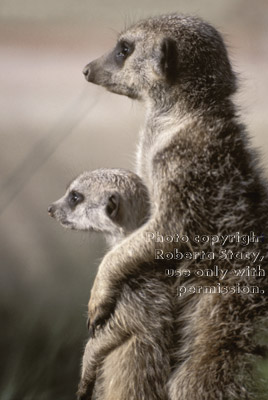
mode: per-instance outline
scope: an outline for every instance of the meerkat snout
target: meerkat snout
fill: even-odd
[[[93,61],[85,66],[83,70],[83,75],[84,73],[85,79],[89,82],[98,84],[102,84],[102,80],[103,78],[99,68],[96,61]]]
[[[87,79],[87,78],[90,73],[90,64],[88,64],[84,67],[83,72],[83,73],[86,79]]]
[[[47,209],[48,214],[52,217],[54,217],[55,207],[53,205],[49,205]]]

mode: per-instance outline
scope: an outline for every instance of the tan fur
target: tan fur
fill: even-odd
[[[155,243],[147,240],[148,233],[158,233],[163,235],[186,234],[191,238],[195,235],[227,235],[237,233],[266,235],[268,206],[266,189],[257,167],[256,157],[248,147],[245,129],[238,120],[231,96],[236,91],[236,82],[221,35],[211,26],[198,18],[172,14],[140,21],[120,35],[115,49],[110,53],[92,62],[85,68],[84,73],[88,81],[104,86],[110,91],[143,101],[147,109],[145,124],[140,136],[137,164],[137,170],[148,188],[152,205],[151,217],[148,222],[112,249],[104,258],[100,266],[91,294],[89,314],[93,326],[103,325],[114,310],[122,283],[132,274],[140,273],[141,266],[152,265],[156,248],[171,252],[176,246],[180,251],[214,251],[210,244]],[[235,280],[242,285],[256,285],[266,294],[189,294],[177,299],[177,314],[176,366],[169,382],[171,400],[256,399],[251,371],[256,351],[255,334],[259,323],[267,317],[267,277],[260,277],[242,277]],[[219,283],[218,277],[196,278],[193,272],[202,267],[213,268],[215,261],[179,261],[177,268],[190,268],[192,272],[191,278],[182,278],[179,283],[188,288],[192,285],[209,286]],[[262,251],[265,256],[262,266],[267,273],[267,241],[265,235],[265,242],[250,243],[246,251]],[[228,261],[217,260],[218,266],[229,270],[246,267],[247,261],[242,260]],[[235,252],[241,249],[237,243],[230,243],[227,248]],[[229,286],[234,283],[233,274],[229,274],[224,283]],[[225,247],[217,246],[218,251]]]
[[[100,400],[167,400],[167,382],[171,372],[169,350],[172,341],[173,317],[173,297],[170,290],[171,281],[167,279],[157,265],[144,266],[145,272],[131,277],[124,283],[113,315],[102,330],[97,330],[94,338],[89,339],[84,352],[81,381],[79,385],[78,398],[88,400],[92,398]],[[123,170],[102,170],[83,173],[70,184],[65,195],[49,207],[49,213],[66,227],[70,227],[77,230],[92,230],[104,233],[109,243],[119,242],[133,230],[141,225],[149,216],[150,209],[147,190],[139,177],[129,171]],[[75,197],[77,204],[72,204]],[[117,212],[112,210],[113,205]]]

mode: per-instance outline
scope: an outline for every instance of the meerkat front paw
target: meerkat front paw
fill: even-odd
[[[96,278],[92,289],[91,294],[90,300],[88,304],[88,326],[91,338],[95,336],[95,332],[97,328],[102,328],[110,317],[115,308],[117,295],[116,291],[112,287],[106,288],[104,282]]]
[[[77,400],[91,400],[92,398],[93,393],[94,385],[95,382],[90,383],[83,379],[81,379],[81,380],[78,387],[77,396]]]
[[[110,298],[106,303],[101,303],[97,306],[92,305],[92,303],[91,298],[88,305],[88,326],[90,337],[95,337],[95,333],[97,329],[101,329],[105,324],[112,314],[115,307],[116,300],[113,301],[112,302]]]

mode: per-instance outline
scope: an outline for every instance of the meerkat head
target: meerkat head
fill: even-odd
[[[136,229],[144,223],[149,216],[149,199],[147,189],[138,176],[130,171],[118,169],[100,169],[90,172],[85,172],[72,181],[68,187],[65,195],[48,207],[48,213],[65,227],[78,230],[101,232],[105,234],[110,244],[121,239]]]
[[[183,97],[200,101],[208,99],[214,101],[228,96],[235,91],[235,77],[231,69],[225,46],[221,37],[215,28],[198,18],[194,17],[171,14],[144,20],[137,23],[119,35],[118,41],[113,51],[91,62],[84,68],[83,73],[88,81],[103,86],[112,92],[138,99],[151,99],[164,102],[177,101]]]

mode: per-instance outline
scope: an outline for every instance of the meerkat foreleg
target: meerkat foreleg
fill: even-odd
[[[90,400],[92,397],[94,386],[98,370],[105,358],[116,348],[123,344],[131,335],[125,330],[126,326],[124,324],[124,329],[121,328],[122,320],[121,324],[113,318],[111,322],[109,321],[105,329],[99,330],[94,338],[90,338],[87,343],[83,357],[82,368],[82,373],[77,394],[78,400]]]
[[[162,227],[163,232],[171,232],[172,227],[167,227],[167,222],[161,222],[162,214],[157,212],[157,215],[152,217],[146,224],[132,234],[109,252],[106,255],[101,263],[91,291],[91,295],[88,307],[90,325],[94,333],[96,326],[103,325],[105,321],[113,311],[115,305],[121,289],[120,288],[123,281],[133,274],[140,273],[141,266],[146,262],[150,263],[155,261],[155,244],[149,237]],[[158,248],[164,251],[171,250],[175,243],[157,243]]]

